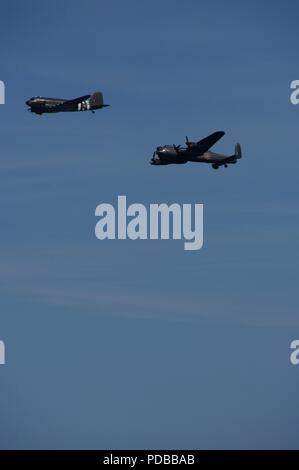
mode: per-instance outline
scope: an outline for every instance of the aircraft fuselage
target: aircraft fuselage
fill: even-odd
[[[182,148],[181,146],[169,145],[161,146],[157,147],[151,160],[152,165],[184,164],[188,162],[208,163],[211,164],[214,169],[218,169],[222,165],[226,167],[229,164],[234,164],[242,157],[240,144],[236,144],[235,150],[235,154],[231,155],[227,155],[213,152],[209,150],[202,150],[201,141],[197,143],[194,143],[187,141],[187,148]]]
[[[37,114],[50,113],[66,112],[85,111],[94,111],[94,110],[109,106],[103,103],[103,96],[101,92],[96,92],[92,95],[86,95],[76,99],[70,100],[58,98],[52,98],[37,96],[38,97],[33,97],[26,101],[26,103],[29,107],[32,112]]]

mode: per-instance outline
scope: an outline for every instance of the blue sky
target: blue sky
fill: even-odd
[[[0,27],[1,78],[6,84],[6,105],[0,106],[1,164],[0,234],[1,250],[0,281],[0,339],[6,343],[7,364],[0,369],[0,448],[297,448],[299,368],[289,365],[290,341],[299,337],[298,302],[298,131],[299,107],[290,104],[290,81],[298,79],[297,24],[298,5],[294,2],[273,1],[270,9],[266,2],[174,1],[129,2],[111,1],[11,1],[1,2]],[[115,203],[118,195],[126,194],[129,202],[204,203],[204,248],[197,252],[185,252],[181,241],[99,241],[94,237],[95,209],[100,202]],[[151,167],[148,162],[156,145],[183,142],[185,134],[196,141],[217,129],[227,133],[214,149],[229,154],[238,140],[242,145],[244,157],[236,166],[216,172],[206,165]],[[72,98],[101,89],[111,107],[97,112],[36,116],[27,112],[24,101],[34,95]]]

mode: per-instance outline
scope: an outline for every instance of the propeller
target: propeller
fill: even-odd
[[[178,152],[181,146],[180,144],[178,145],[173,144],[174,149]]]
[[[188,138],[188,136],[186,136],[186,145],[188,148],[193,146],[195,143],[194,142],[190,142]]]

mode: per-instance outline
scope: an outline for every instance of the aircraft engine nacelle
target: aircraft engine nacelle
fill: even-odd
[[[90,104],[89,100],[84,100],[86,101],[83,101],[79,103],[78,104],[78,111],[86,111],[90,110]]]

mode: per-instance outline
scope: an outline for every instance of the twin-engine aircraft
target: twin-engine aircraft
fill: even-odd
[[[94,113],[94,110],[109,106],[108,104],[104,104],[103,98],[103,94],[100,92],[96,92],[92,95],[87,95],[77,98],[71,100],[55,98],[37,97],[33,97],[25,102],[29,106],[29,110],[34,113],[41,115],[44,113],[71,112],[78,111],[90,111]]]
[[[186,136],[186,147],[184,148],[179,145],[172,145],[158,146],[154,152],[150,164],[156,165],[183,164],[189,162],[202,162],[211,164],[213,169],[217,169],[221,166],[227,167],[230,164],[234,164],[242,157],[242,153],[240,144],[236,144],[235,149],[235,153],[232,155],[226,155],[215,153],[208,150],[226,134],[222,131],[218,131],[197,142],[190,142]]]

